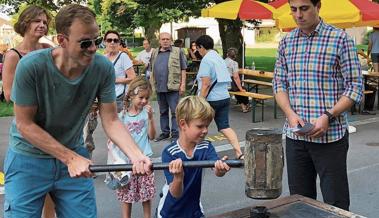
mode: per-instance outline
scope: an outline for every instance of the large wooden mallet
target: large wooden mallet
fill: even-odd
[[[248,197],[256,199],[274,199],[280,196],[282,189],[283,154],[283,151],[281,141],[281,130],[272,129],[251,129],[246,134],[246,140],[244,160],[223,160],[231,167],[240,167],[244,166],[245,175],[246,179],[245,192]],[[113,165],[92,165],[89,167],[91,172],[132,171],[132,164],[115,164]],[[183,161],[183,167],[188,168],[214,168],[215,161],[204,160],[206,161]],[[163,170],[169,168],[169,163],[152,163],[152,170]]]

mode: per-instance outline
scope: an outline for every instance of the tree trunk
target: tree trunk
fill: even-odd
[[[144,27],[145,31],[145,37],[150,40],[151,47],[155,48],[159,46],[158,38],[159,36],[159,31],[162,24],[160,23],[150,23],[146,26]]]
[[[242,67],[242,52],[243,38],[241,33],[242,23],[243,22],[238,19],[236,20],[218,19],[217,20],[219,24],[219,29],[221,41],[222,43],[223,55],[224,59],[226,56],[227,50],[232,47],[236,48],[238,50],[237,61],[240,67]]]

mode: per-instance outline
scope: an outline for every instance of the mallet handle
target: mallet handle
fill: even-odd
[[[123,171],[132,171],[132,164],[116,164],[112,165],[91,165],[89,168],[91,172],[102,172]],[[207,160],[203,161],[183,161],[183,167],[196,168],[210,168],[214,167],[215,161],[211,160]],[[240,167],[244,166],[244,160],[225,160],[224,162],[228,164],[231,167]],[[151,168],[153,169],[151,170],[159,170],[168,169],[169,167],[169,163],[153,163]]]

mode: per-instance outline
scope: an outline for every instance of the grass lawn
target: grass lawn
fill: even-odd
[[[0,102],[0,117],[11,116],[13,116],[13,104],[8,104],[4,102]]]
[[[246,61],[245,65],[250,67],[252,64],[253,59],[254,61],[256,70],[272,71],[274,70],[275,60],[276,62],[277,49],[275,48],[248,48],[246,51]]]
[[[258,70],[272,71],[274,70],[274,66],[276,59],[277,48],[266,48],[268,49],[262,48],[247,48],[246,53],[246,61],[245,66],[249,66],[250,67],[252,63],[252,59],[254,58],[255,65]],[[142,47],[138,47],[136,48],[131,48],[130,50],[134,56],[135,58],[142,49]]]

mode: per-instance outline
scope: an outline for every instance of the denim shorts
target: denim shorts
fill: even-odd
[[[95,218],[97,213],[94,186],[92,178],[71,178],[68,173],[67,166],[55,158],[38,158],[17,153],[9,148],[4,161],[5,185],[4,218],[11,218],[23,217],[36,218],[40,218],[46,194],[49,192],[55,204],[55,209],[58,217],[70,218],[74,217],[87,218]],[[88,158],[88,153],[85,147],[79,147],[74,151],[83,156]]]
[[[371,53],[371,57],[372,63],[379,63],[379,53]]]
[[[217,101],[209,101],[209,103],[214,110],[215,112],[215,118],[214,118],[218,131],[229,128],[230,127],[229,122],[229,114],[230,98],[226,98],[228,99],[225,99]]]

